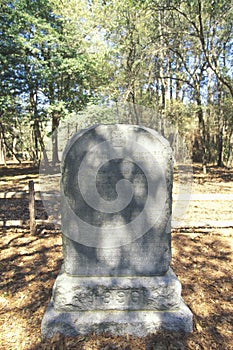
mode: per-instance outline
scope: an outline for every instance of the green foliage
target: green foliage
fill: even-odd
[[[77,39],[78,35],[78,28],[68,20],[55,13],[55,1],[35,0],[36,1],[15,0],[13,1],[5,1],[1,4],[0,21],[0,39],[2,43],[0,50],[0,72],[1,76],[0,91],[1,119],[5,122],[7,128],[10,130],[12,110],[19,109],[16,105],[16,98],[21,108],[20,113],[17,113],[18,117],[28,116],[34,140],[35,156],[39,157],[38,146],[43,147],[43,141],[41,137],[43,122],[51,118],[58,120],[63,117],[69,112],[81,110],[93,95],[94,77],[96,73],[95,63],[91,61]]]
[[[77,123],[77,129],[81,129],[97,124],[112,124],[117,122],[118,120],[117,111],[116,106],[98,105],[90,104],[84,109],[76,114],[71,115],[65,120],[65,124],[70,123],[72,126],[72,124],[76,125]]]
[[[43,147],[43,137],[47,132],[46,125],[51,125],[52,131],[65,119],[72,115],[78,123],[79,128],[95,123],[115,122],[116,117],[105,105],[106,101],[125,102],[155,110],[155,118],[148,111],[148,117],[138,109],[133,118],[124,117],[126,122],[143,123],[151,127],[157,127],[162,117],[168,119],[178,128],[182,135],[192,140],[196,132],[203,150],[210,155],[208,159],[216,159],[218,153],[226,154],[230,136],[233,131],[232,112],[233,83],[231,74],[232,58],[232,33],[233,13],[230,0],[213,1],[153,0],[136,1],[132,0],[91,1],[81,0],[33,0],[5,0],[0,3],[0,120],[6,131],[10,135],[23,124],[29,135],[33,157],[38,158]]]

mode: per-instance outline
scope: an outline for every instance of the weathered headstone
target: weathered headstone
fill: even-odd
[[[62,200],[62,224],[64,263],[62,270],[56,280],[53,290],[52,298],[42,321],[42,335],[48,338],[57,332],[72,336],[92,332],[109,332],[115,334],[130,334],[142,337],[160,328],[176,331],[192,332],[192,314],[181,298],[181,285],[170,267],[171,253],[171,225],[173,166],[172,152],[168,142],[154,130],[137,126],[119,124],[95,126],[77,133],[69,142],[64,153],[62,164],[61,192]]]

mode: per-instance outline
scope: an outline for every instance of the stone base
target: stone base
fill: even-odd
[[[68,312],[60,312],[55,310],[53,304],[50,303],[44,316],[42,323],[42,334],[43,338],[49,338],[58,333],[68,336],[74,336],[88,334],[94,332],[98,334],[106,332],[115,335],[125,335],[130,334],[134,336],[142,337],[155,332],[160,329],[176,332],[183,332],[188,333],[192,332],[192,313],[182,300],[179,309],[172,311],[118,311],[114,310],[102,311]]]
[[[166,310],[179,308],[181,295],[181,285],[171,268],[162,276],[151,276],[115,277],[85,277],[73,276],[63,272],[59,274],[55,282],[53,289],[52,301],[56,310],[63,311],[117,310]]]
[[[163,276],[144,277],[140,276],[130,277],[84,277],[70,276],[63,272],[58,276],[54,285],[52,299],[47,309],[42,322],[42,337],[52,337],[55,333],[59,333],[69,336],[74,336],[82,334],[107,332],[117,335],[131,334],[135,336],[144,336],[159,329],[164,329],[172,331],[188,332],[192,332],[192,313],[184,303],[181,297],[181,285],[173,271],[170,268],[167,273]]]

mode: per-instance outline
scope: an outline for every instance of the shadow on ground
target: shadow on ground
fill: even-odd
[[[62,263],[61,240],[60,232],[49,227],[41,227],[35,236],[31,236],[28,229],[10,228],[1,231],[1,255],[0,266],[2,273],[0,277],[0,285],[3,304],[1,311],[0,324],[2,328],[1,337],[1,349],[23,349],[27,350],[52,349],[81,349],[85,350],[116,349],[140,349],[144,350],[163,349],[230,349],[233,342],[232,333],[233,318],[232,313],[232,248],[231,244],[232,235],[225,236],[206,230],[195,232],[178,230],[173,233],[173,254],[172,267],[182,283],[183,290],[182,294],[186,303],[191,309],[194,315],[194,332],[187,336],[180,334],[161,333],[144,338],[122,337],[115,337],[108,335],[96,335],[82,336],[75,338],[63,338],[59,336],[44,341],[40,341],[40,327],[42,318],[50,299],[53,285]],[[22,328],[21,334],[17,334],[17,326]],[[9,331],[13,328],[13,335],[9,338]],[[17,340],[23,347],[17,346]]]

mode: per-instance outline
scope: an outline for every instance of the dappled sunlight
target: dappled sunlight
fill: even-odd
[[[230,329],[232,330],[231,299],[232,277],[230,272],[232,267],[232,245],[233,229],[229,229],[227,234],[215,233],[210,230],[204,233],[192,232],[174,232],[173,237],[173,259],[172,266],[180,278],[183,288],[183,296],[185,301],[189,306],[194,314],[195,323],[198,332],[209,332],[209,335],[216,343],[217,339],[221,339],[223,348],[223,343],[227,345],[231,338]]]
[[[89,335],[84,337],[70,338],[55,337],[51,340],[41,341],[41,321],[51,296],[54,281],[58,274],[62,263],[62,245],[61,232],[52,226],[38,226],[35,236],[30,235],[29,230],[26,225],[20,228],[6,227],[1,230],[1,255],[0,266],[2,273],[0,277],[0,307],[0,336],[1,350],[11,350],[74,349],[86,350],[115,349],[144,350],[151,350],[160,344],[168,344],[163,348],[168,350],[172,343],[178,350],[187,349],[193,350],[200,349],[230,349],[232,342],[232,326],[233,322],[232,309],[232,274],[233,228],[227,228],[221,229],[206,227],[195,229],[191,228],[173,230],[172,237],[172,267],[182,285],[182,295],[186,303],[191,309],[194,315],[194,332],[188,336],[169,334],[163,334],[142,338]],[[218,180],[211,183],[211,174],[194,176],[194,188],[196,193],[209,192],[215,188],[215,193],[222,193],[222,189],[230,187],[232,192],[233,185],[228,179],[230,172],[214,173],[216,169],[213,168],[214,177],[218,175]],[[224,220],[226,213],[231,213],[230,202],[211,201],[208,205],[195,201],[190,213],[198,220],[202,219],[204,214],[212,218],[216,214]],[[14,212],[14,204],[23,211],[27,210],[27,202],[16,198],[11,212],[6,208],[4,213],[1,206],[2,215],[7,215]],[[14,185],[14,176],[10,180]],[[41,215],[39,208],[36,215]],[[15,181],[15,189],[19,185]]]
[[[50,299],[53,283],[59,272],[62,260],[61,245],[61,237],[59,231],[43,228],[38,232],[38,236],[31,236],[28,230],[18,229],[7,229],[1,236],[4,248],[2,252],[0,265],[3,272],[1,276],[1,291],[0,300],[1,306],[0,323],[2,331],[0,337],[2,349],[22,350],[43,349],[52,349],[53,346],[64,343],[71,349],[101,349],[105,346],[113,344],[123,344],[119,349],[154,349],[146,347],[144,339],[138,339],[123,337],[103,336],[91,335],[75,339],[69,338],[61,340],[54,339],[41,342],[40,337],[40,325],[46,307]],[[189,349],[213,349],[221,348],[228,349],[232,335],[232,297],[231,293],[232,285],[232,244],[233,230],[214,231],[209,229],[202,231],[180,230],[173,231],[173,252],[172,267],[182,284],[182,296],[194,314],[194,333],[187,337],[177,337],[173,335],[165,336],[165,342],[175,340],[180,347],[186,342]],[[146,337],[147,344],[154,344],[161,336]]]

